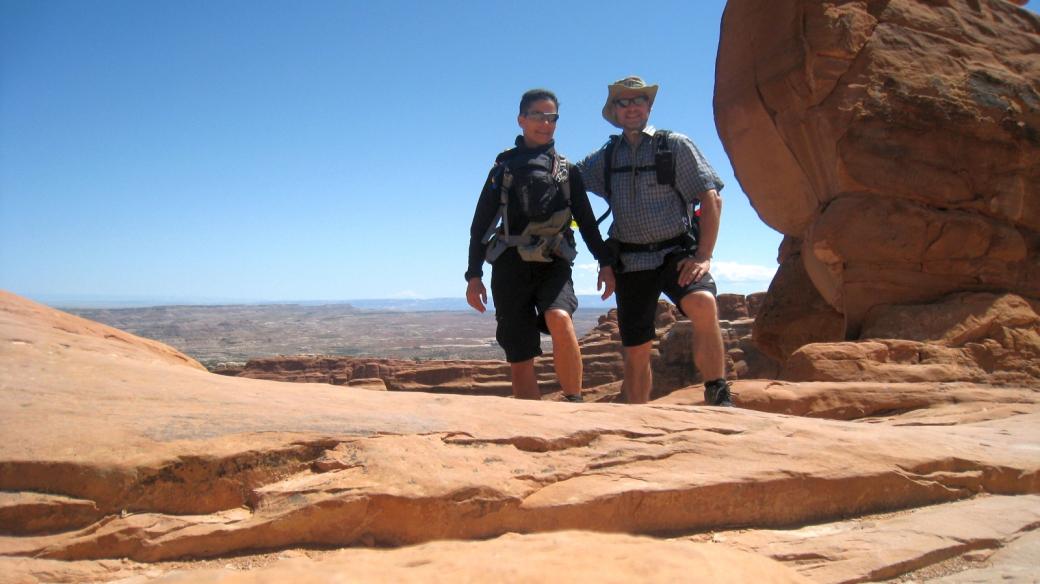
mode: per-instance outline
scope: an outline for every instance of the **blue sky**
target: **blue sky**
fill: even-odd
[[[499,2],[157,1],[0,1],[0,288],[28,296],[162,297],[189,300],[300,300],[463,296],[468,230],[476,198],[495,155],[513,142],[519,96],[532,87],[552,88],[562,100],[557,149],[576,160],[600,145],[613,130],[599,115],[609,82],[634,73],[662,86],[650,122],[692,136],[726,182],[722,227],[713,270],[723,293],[763,291],[771,277],[781,236],[760,221],[737,184],[714,127],[711,104],[722,0],[523,4]],[[574,276],[580,294],[596,287],[591,257],[582,245]],[[593,196],[597,212],[606,206]]]

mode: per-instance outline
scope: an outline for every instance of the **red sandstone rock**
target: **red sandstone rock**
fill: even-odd
[[[782,263],[759,310],[753,326],[752,335],[755,346],[768,356],[784,364],[794,351],[808,343],[843,341],[845,325],[844,317],[821,297],[805,270],[801,254],[795,254]]]
[[[839,420],[859,420],[870,418],[875,422],[949,425],[984,422],[1040,412],[1040,393],[1030,388],[997,388],[968,383],[928,382],[796,382],[749,380],[732,382],[734,401],[739,407],[769,413]],[[703,387],[694,386],[679,390],[657,400],[654,404],[703,405]],[[902,412],[902,415],[888,419],[877,417],[887,412]]]
[[[929,304],[895,305],[878,305],[868,314],[861,333],[861,339],[903,339],[953,347],[987,339],[1016,337],[1006,342],[1020,350],[1030,350],[1027,359],[1040,359],[1040,302],[1030,302],[1018,296],[981,293],[955,294],[939,302]]]
[[[39,493],[12,493],[0,492],[0,534],[13,535],[21,535],[51,532],[57,529],[64,529],[87,526],[95,522],[99,515],[96,505],[91,501],[62,496]]]
[[[926,509],[913,513],[866,522],[822,525],[787,531],[732,531],[715,534],[713,541],[728,547],[758,553],[785,562],[815,583],[830,584],[884,580],[975,550],[992,551],[994,541],[1013,541],[1040,521],[1040,496],[982,498]],[[1019,578],[979,578],[969,572],[963,582],[1031,581],[1038,575],[1034,559],[1033,569],[1018,573]]]
[[[971,402],[967,388],[930,414],[934,419],[947,408],[978,407],[931,423],[920,417],[903,426],[899,416],[869,424],[660,403],[648,406],[535,402],[413,392],[373,392],[321,384],[290,384],[213,375],[185,363],[143,355],[136,344],[57,331],[50,317],[26,301],[7,296],[3,314],[0,329],[0,492],[5,492],[5,525],[19,536],[0,536],[0,567],[19,574],[65,574],[71,579],[105,580],[104,565],[66,563],[117,557],[148,561],[307,545],[405,545],[449,539],[488,539],[509,532],[544,533],[570,529],[631,533],[700,533],[740,524],[762,528],[811,523],[964,499],[979,493],[1024,495],[1040,493],[1040,413],[1030,400]],[[96,522],[82,529],[79,518],[55,521],[33,536],[26,505],[39,503],[96,508]],[[840,411],[845,391],[816,391],[822,411]],[[476,552],[505,566],[512,556]],[[941,388],[919,390],[924,397],[947,392]],[[755,397],[738,385],[741,400]]]
[[[1040,299],[1040,57],[1040,16],[1001,0],[895,0],[888,2],[793,0],[730,0],[724,16],[716,74],[715,110],[718,129],[741,185],[764,221],[788,236],[787,243],[798,245],[805,271],[821,298],[844,319],[842,335],[835,339],[829,328],[815,343],[858,338],[865,314],[876,305],[930,302],[958,291],[1002,291]],[[763,334],[774,336],[765,352],[782,360],[805,338],[803,330],[761,326]],[[771,295],[803,296],[771,287]]]
[[[938,303],[922,305],[877,306],[869,314],[863,330],[864,341],[844,343],[819,343],[804,345],[790,356],[780,378],[793,381],[877,381],[900,382],[931,381],[968,381],[998,385],[1012,384],[1040,388],[1040,316],[1029,302],[1016,295],[955,294]]]
[[[730,321],[741,320],[749,318],[749,313],[747,300],[745,296],[737,294],[719,294],[717,298],[718,316],[720,320]]]
[[[753,319],[757,317],[761,306],[767,293],[765,292],[758,292],[748,295],[746,298],[748,309],[748,317]]]
[[[106,351],[113,341],[126,350],[120,352],[133,360],[148,360],[187,366],[202,371],[206,370],[204,366],[167,345],[135,336],[117,329],[65,313],[27,300],[0,289],[0,326],[15,327],[19,334],[10,338],[11,346],[24,346],[42,349],[63,347],[98,352]]]
[[[300,582],[356,583],[391,582],[402,584],[442,582],[446,584],[460,582],[507,584],[592,582],[610,584],[689,582],[693,584],[745,584],[751,582],[766,584],[809,584],[809,580],[776,562],[755,554],[703,544],[678,541],[663,541],[617,534],[596,534],[571,531],[536,535],[508,534],[490,541],[476,542],[440,542],[390,551],[364,550],[345,550],[317,561],[303,559],[284,562],[253,572],[215,570],[164,577],[157,582],[199,582],[229,584]]]

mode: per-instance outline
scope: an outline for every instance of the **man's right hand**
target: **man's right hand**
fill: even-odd
[[[486,312],[487,294],[486,289],[482,282],[481,278],[476,277],[470,279],[468,283],[466,295],[468,304],[480,313]]]
[[[603,266],[600,268],[597,285],[597,291],[603,289],[603,293],[601,299],[606,301],[615,290],[616,282],[612,267],[610,266]]]

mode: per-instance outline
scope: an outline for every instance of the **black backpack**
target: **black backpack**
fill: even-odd
[[[525,261],[547,262],[557,255],[572,262],[577,254],[569,227],[571,221],[570,200],[570,183],[567,159],[555,152],[529,156],[517,156],[514,148],[501,154],[496,160],[496,170],[492,176],[492,190],[499,196],[500,206],[482,242],[488,245],[485,259],[492,264],[507,247],[515,247]],[[515,191],[522,210],[530,222],[522,234],[516,235],[509,233],[508,205],[510,191]]]
[[[511,182],[523,212],[530,221],[537,222],[549,219],[562,203],[569,204],[569,197],[566,197],[561,186],[567,179],[567,162],[562,156],[542,153],[537,155],[526,155],[514,156],[505,161],[502,167],[503,183]],[[512,175],[512,180],[508,179],[505,175]]]

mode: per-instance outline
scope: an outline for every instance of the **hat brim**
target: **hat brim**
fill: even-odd
[[[649,99],[649,105],[653,106],[659,85],[652,85],[636,88],[629,87],[625,85],[617,84],[612,84],[608,86],[608,96],[602,111],[603,118],[616,127],[623,128],[614,114],[612,105],[618,96],[627,92],[637,91],[645,94]]]

